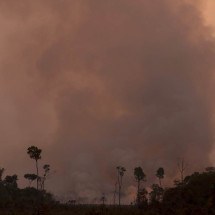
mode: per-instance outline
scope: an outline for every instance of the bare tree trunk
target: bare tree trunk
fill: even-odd
[[[43,180],[42,186],[42,190],[45,190],[45,177]]]
[[[118,182],[119,190],[118,195],[118,199],[119,207],[121,204],[120,200],[121,196],[121,186],[120,175],[118,171]]]
[[[182,160],[178,162],[178,167],[181,177],[181,183],[183,183],[184,179],[184,174],[186,167],[186,165],[183,158]]]
[[[159,178],[159,183],[161,188],[162,187],[161,180],[161,178]]]
[[[39,175],[38,164],[38,160],[36,160],[36,164],[37,178],[37,191],[38,189],[38,185],[39,177],[38,179]]]
[[[119,185],[119,207],[121,204],[121,185]]]
[[[113,202],[114,206],[116,203],[116,199],[117,187],[117,183],[116,181],[115,186],[114,195]]]
[[[137,195],[137,203],[139,207],[140,204],[140,180],[136,181],[138,182]]]

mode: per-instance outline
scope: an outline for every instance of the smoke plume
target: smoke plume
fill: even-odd
[[[155,180],[155,172],[158,167],[163,166],[168,180],[176,176],[178,159],[184,159],[188,165],[187,171],[197,171],[211,164],[210,156],[213,149],[213,120],[214,114],[213,93],[215,61],[215,43],[210,27],[206,26],[202,13],[203,1],[191,0],[116,0],[103,1],[99,0],[47,0],[27,1],[0,0],[0,24],[1,28],[0,43],[0,95],[1,101],[0,116],[1,165],[7,169],[8,173],[15,172],[19,174],[20,184],[24,185],[23,173],[34,171],[34,164],[26,154],[26,148],[31,145],[37,145],[43,149],[43,158],[39,164],[50,163],[54,173],[47,182],[48,189],[58,195],[68,195],[72,198],[96,200],[104,191],[108,196],[111,203],[116,177],[116,166],[121,165],[127,168],[124,178],[124,189],[125,201],[131,200],[131,196],[134,191],[133,169],[137,166],[142,166],[150,184]]]

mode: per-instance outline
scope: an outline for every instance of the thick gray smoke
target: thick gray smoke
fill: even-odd
[[[213,145],[213,90],[215,59],[215,44],[209,28],[205,26],[201,11],[201,1],[175,0],[108,0],[47,0],[27,1],[0,0],[0,24],[1,28],[0,43],[0,77],[1,119],[0,125],[1,163],[9,172],[19,173],[20,183],[24,185],[22,175],[32,170],[34,163],[27,157],[26,148],[30,145],[37,145],[44,150],[42,163],[49,162],[56,172],[47,183],[50,190],[59,195],[68,195],[72,198],[76,197],[94,199],[99,198],[102,192],[108,193],[110,202],[115,181],[116,166],[122,165],[127,168],[124,191],[127,199],[131,200],[134,190],[133,167],[141,165],[148,176],[149,184],[155,180],[154,172],[162,165],[165,169],[168,180],[176,176],[177,159],[184,158],[189,165],[188,171],[197,171],[210,164],[209,156]]]

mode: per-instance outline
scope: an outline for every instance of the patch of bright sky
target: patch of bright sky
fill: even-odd
[[[206,4],[205,7],[204,12],[206,23],[206,24],[211,26],[213,27],[214,35],[215,37],[215,0],[206,0]]]

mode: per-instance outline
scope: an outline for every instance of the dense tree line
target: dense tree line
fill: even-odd
[[[27,152],[31,158],[35,160],[36,164],[36,173],[26,173],[24,176],[29,182],[28,188],[20,189],[17,184],[18,178],[17,174],[10,175],[6,175],[4,178],[5,169],[0,167],[0,214],[2,214],[2,211],[8,211],[12,214],[15,214],[15,211],[20,210],[26,210],[34,212],[38,210],[42,205],[47,204],[54,204],[55,200],[51,194],[45,191],[44,187],[45,181],[49,173],[50,169],[50,165],[46,164],[43,167],[43,175],[39,175],[38,161],[41,157],[42,150],[34,146],[28,148]],[[36,180],[36,188],[31,187],[32,182]]]
[[[207,167],[204,172],[201,173],[197,172],[185,177],[185,162],[181,161],[178,166],[178,168],[180,175],[180,180],[174,180],[174,186],[166,188],[162,186],[162,181],[164,178],[165,173],[163,168],[161,167],[156,171],[155,175],[158,179],[158,184],[152,184],[150,188],[150,192],[143,186],[140,185],[146,181],[146,175],[143,171],[141,167],[136,167],[134,170],[134,176],[137,183],[137,191],[136,200],[133,202],[131,207],[133,207],[139,210],[139,212],[136,211],[137,214],[160,214],[167,215],[171,214],[178,215],[184,215],[188,214],[195,215],[202,215],[215,214],[215,167]],[[132,213],[136,214],[134,211]]]
[[[165,171],[163,167],[159,167],[154,173],[158,183],[151,184],[150,188],[145,185],[147,177],[143,170],[140,166],[134,168],[133,173],[134,179],[136,182],[137,191],[135,200],[130,206],[121,204],[121,199],[124,187],[123,182],[126,178],[126,168],[122,166],[116,166],[116,180],[114,194],[114,204],[111,206],[106,206],[105,203],[107,199],[104,193],[102,193],[101,202],[101,208],[97,207],[91,211],[91,207],[86,207],[86,214],[97,214],[95,211],[99,210],[98,214],[141,214],[146,215],[153,214],[170,215],[168,214],[180,215],[185,214],[198,215],[215,214],[215,167],[207,167],[203,173],[195,172],[189,176],[185,176],[186,165],[183,159],[182,161],[178,163],[178,169],[180,176],[180,180],[174,180],[174,187],[163,187],[163,180],[165,180]],[[50,173],[50,164],[44,164],[40,170],[38,163],[41,159],[42,150],[34,146],[32,146],[27,149],[28,156],[35,161],[34,166],[34,171],[31,173],[26,173],[24,177],[28,182],[28,187],[21,189],[17,186],[18,177],[16,174],[10,175],[5,175],[5,169],[0,167],[0,215],[5,210],[10,210],[12,215],[16,211],[29,211],[33,213],[45,205],[51,206],[56,210],[67,210],[76,211],[75,214],[77,214],[77,207],[82,211],[84,210],[77,205],[75,200],[69,201],[67,205],[61,204],[57,204],[52,195],[45,190],[45,183]],[[36,188],[32,187],[32,182],[36,182]],[[117,204],[116,202],[116,198],[118,198]],[[119,207],[115,207],[118,203]]]

